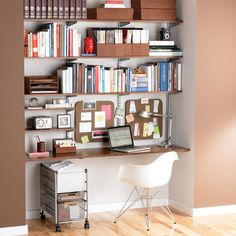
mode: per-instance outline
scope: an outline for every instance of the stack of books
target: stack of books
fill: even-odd
[[[149,83],[148,79],[147,74],[133,74],[131,78],[131,83],[130,81],[129,89],[127,89],[131,92],[148,92],[149,90]]]
[[[107,8],[125,8],[124,1],[122,0],[105,0],[105,4],[104,7]]]
[[[65,19],[86,19],[87,17],[87,0],[24,0],[24,18],[27,19],[31,18],[32,19]]]
[[[181,50],[176,46],[174,41],[150,41],[149,44],[149,56],[183,56],[183,54]]]
[[[71,29],[66,25],[56,23],[52,23],[43,26],[41,31],[33,33],[25,31],[24,36],[25,53],[25,57],[76,57],[80,56],[81,52],[81,34],[75,29]]]

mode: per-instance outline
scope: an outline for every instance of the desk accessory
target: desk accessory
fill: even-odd
[[[170,115],[161,114],[148,112],[147,111],[143,111],[139,113],[139,116],[145,118],[150,118],[152,116],[158,117],[162,117],[166,118],[166,122],[168,123],[168,127],[169,126],[167,131],[165,132],[168,132],[166,137],[168,137],[160,144],[166,148],[171,147],[172,145],[171,139],[172,133],[172,125],[173,117]]]
[[[51,129],[52,127],[52,117],[48,116],[39,116],[35,117],[32,117],[32,125],[33,129],[39,130],[46,129]]]
[[[76,146],[74,141],[72,140],[74,139],[53,139],[53,152],[57,154],[64,153],[76,153]]]

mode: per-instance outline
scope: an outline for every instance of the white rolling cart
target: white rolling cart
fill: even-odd
[[[56,232],[60,232],[61,228],[60,224],[65,223],[69,223],[77,221],[85,220],[84,224],[84,228],[87,229],[90,227],[88,217],[88,175],[87,170],[72,161],[66,160],[67,161],[62,161],[46,163],[41,163],[41,169],[40,167],[41,177],[41,220],[46,220],[45,212],[46,212],[53,217],[55,222]]]

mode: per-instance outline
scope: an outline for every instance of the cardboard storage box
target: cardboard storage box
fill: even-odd
[[[153,8],[162,9],[176,9],[176,0],[131,0],[131,4],[132,8],[136,8],[134,9],[140,8],[138,9],[142,8],[153,9]]]
[[[149,44],[132,44],[132,55],[135,56],[149,56]]]
[[[97,47],[97,56],[100,57],[125,57],[132,56],[132,44],[97,44],[96,49]]]
[[[132,20],[133,18],[133,9],[131,8],[91,8],[93,9],[88,9],[88,19],[92,19],[107,20]]]
[[[171,21],[175,21],[176,19],[176,10],[172,9],[136,9],[135,8],[134,19],[149,20],[158,20]]]

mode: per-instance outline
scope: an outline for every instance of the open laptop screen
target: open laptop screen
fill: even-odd
[[[122,127],[118,127],[108,128],[108,134],[110,142],[111,148],[123,147],[132,146],[134,145],[133,142],[130,126],[120,126]]]

